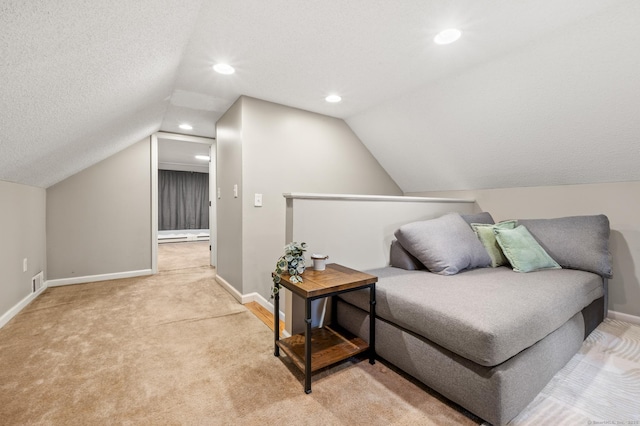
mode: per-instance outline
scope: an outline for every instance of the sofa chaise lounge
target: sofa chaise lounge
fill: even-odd
[[[526,273],[514,272],[516,258],[503,266],[487,264],[481,253],[479,262],[470,252],[479,248],[467,238],[471,235],[479,242],[470,225],[475,222],[490,228],[499,227],[488,214],[461,216],[455,213],[399,229],[391,246],[391,266],[367,271],[379,277],[376,292],[376,351],[379,356],[481,418],[494,424],[505,424],[523,410],[549,381],[579,350],[584,339],[607,315],[607,278],[611,278],[611,259],[608,248],[609,223],[605,215],[554,219],[514,221],[513,227],[523,227],[559,266],[549,266]],[[338,325],[367,340],[369,333],[368,290],[342,294],[336,303]],[[503,255],[511,248],[505,245]]]

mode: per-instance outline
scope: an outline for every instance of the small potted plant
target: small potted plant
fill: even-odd
[[[306,243],[291,242],[284,247],[284,255],[279,258],[276,264],[276,269],[272,275],[274,284],[272,292],[274,294],[278,291],[276,285],[280,283],[281,279],[281,274],[286,273],[290,275],[289,281],[292,283],[304,282],[301,276],[305,269],[305,264],[304,253],[306,250]]]

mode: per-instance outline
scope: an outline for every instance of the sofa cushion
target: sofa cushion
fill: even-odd
[[[561,326],[577,313],[604,294],[602,278],[596,274],[577,270],[563,269],[542,270],[534,274],[518,274],[506,267],[474,269],[452,276],[444,276],[422,271],[410,271],[388,267],[367,272],[380,277],[376,287],[376,313],[378,317],[425,338],[461,356],[483,366],[493,366],[501,363],[537,342]],[[369,310],[369,290],[340,294],[342,299],[364,310]]]
[[[401,268],[407,270],[422,270],[426,267],[416,258],[403,248],[401,244],[396,240],[392,240],[390,248],[390,266]]]
[[[493,229],[497,241],[505,256],[513,268],[517,272],[530,272],[545,269],[558,269],[562,267],[552,258],[547,253],[533,237],[524,225],[520,225],[513,229],[497,228]]]
[[[494,225],[478,223],[473,223],[470,225],[482,243],[491,258],[491,266],[494,267],[501,266],[509,263],[497,241],[494,229],[498,228],[511,229],[515,228],[516,224],[515,219],[510,221],[504,221]]]
[[[463,270],[489,266],[491,262],[489,255],[470,227],[458,213],[450,213],[435,219],[410,223],[402,226],[395,233],[396,238],[405,249],[414,256],[432,272],[444,275],[453,275]]]
[[[608,278],[612,278],[612,261],[609,246],[610,227],[608,218],[604,215],[595,215],[593,216],[578,216],[549,219],[518,220],[518,223],[524,225],[550,256],[564,268],[583,270],[596,273]]]
[[[490,213],[486,212],[482,212],[474,214],[462,214],[461,217],[470,225],[474,223],[483,224],[495,224],[494,220]]]

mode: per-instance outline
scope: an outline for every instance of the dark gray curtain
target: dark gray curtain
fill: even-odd
[[[209,229],[209,174],[205,173],[158,170],[158,193],[159,207],[158,230],[197,229]]]

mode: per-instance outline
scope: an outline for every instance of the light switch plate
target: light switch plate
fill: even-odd
[[[262,194],[256,193],[254,195],[254,206],[257,207],[262,207]]]
[[[237,198],[238,196],[238,185],[236,184],[234,184],[233,188],[234,198]]]

